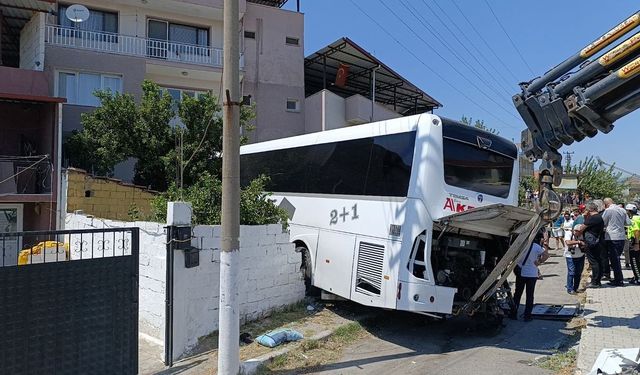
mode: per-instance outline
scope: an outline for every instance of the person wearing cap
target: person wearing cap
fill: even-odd
[[[621,266],[620,259],[624,248],[624,244],[626,239],[625,226],[632,224],[625,209],[621,208],[610,198],[604,198],[605,209],[602,214],[605,227],[605,244],[608,256],[607,260],[614,275],[614,279],[609,283],[613,286],[624,286],[624,279]]]
[[[563,254],[567,265],[567,281],[566,285],[567,293],[572,294],[576,294],[578,291],[582,273],[584,266],[584,255],[578,245],[579,242],[573,232],[573,219],[571,214],[568,221],[567,219],[563,225],[564,233],[564,250]]]
[[[627,236],[630,242],[629,256],[629,260],[633,273],[633,278],[628,282],[632,284],[640,284],[640,215],[638,215],[638,207],[634,204],[627,204],[625,208],[631,220],[631,224],[627,230]]]

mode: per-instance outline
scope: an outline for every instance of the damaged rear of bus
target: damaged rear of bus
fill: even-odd
[[[517,148],[513,143],[497,135],[442,118],[442,126],[430,126],[428,139],[442,139],[442,142],[428,144],[419,156],[431,162],[424,164],[424,170],[413,170],[419,182],[413,192],[415,199],[423,203],[414,205],[415,219],[405,218],[405,223],[414,222],[403,240],[414,242],[409,252],[404,253],[409,262],[399,272],[397,309],[433,314],[440,316],[465,312],[469,314],[480,312],[495,316],[502,316],[502,310],[510,307],[510,293],[506,278],[512,270],[520,253],[530,244],[529,234],[535,230],[537,216],[534,212],[517,207],[519,166]]]

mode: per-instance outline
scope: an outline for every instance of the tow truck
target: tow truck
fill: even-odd
[[[558,217],[562,209],[561,203],[553,189],[553,185],[560,185],[563,171],[561,163],[562,157],[558,150],[564,145],[570,145],[588,137],[593,138],[599,133],[609,133],[614,127],[614,122],[634,111],[640,106],[640,40],[640,31],[634,34],[616,46],[598,56],[598,54],[640,25],[640,12],[636,12],[603,35],[541,76],[520,84],[522,91],[512,97],[514,105],[527,126],[522,137],[523,151],[530,161],[542,160],[539,172],[540,185],[538,211],[546,222]]]
[[[510,301],[511,297],[506,279],[516,265],[520,255],[531,246],[535,233],[548,223],[555,220],[562,211],[562,203],[552,185],[559,186],[562,179],[562,157],[558,150],[563,146],[594,137],[600,133],[609,133],[617,120],[636,110],[640,105],[640,31],[609,49],[614,43],[630,33],[640,25],[640,11],[638,11],[594,41],[541,76],[520,84],[521,91],[512,97],[513,103],[528,128],[522,132],[522,146],[524,154],[532,163],[540,159],[538,200],[534,202],[536,212],[513,240],[508,250],[462,310],[471,315],[491,298],[495,297],[499,300]],[[480,214],[471,210],[466,216]]]

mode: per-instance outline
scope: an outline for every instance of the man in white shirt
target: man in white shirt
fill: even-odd
[[[620,259],[623,251],[626,238],[626,231],[625,226],[630,224],[630,220],[625,209],[621,208],[610,198],[605,198],[604,203],[606,208],[602,215],[605,227],[605,244],[607,249],[608,259],[614,274],[614,280],[609,283],[614,286],[622,286],[624,285]]]

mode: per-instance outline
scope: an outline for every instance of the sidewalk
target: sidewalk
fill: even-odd
[[[630,348],[640,346],[640,286],[625,284],[625,287],[605,287],[598,289],[587,289],[587,298],[584,314],[588,326],[582,331],[577,361],[578,370],[583,374],[587,374],[590,370],[600,351],[604,348]],[[632,276],[631,270],[623,270],[625,279]]]

